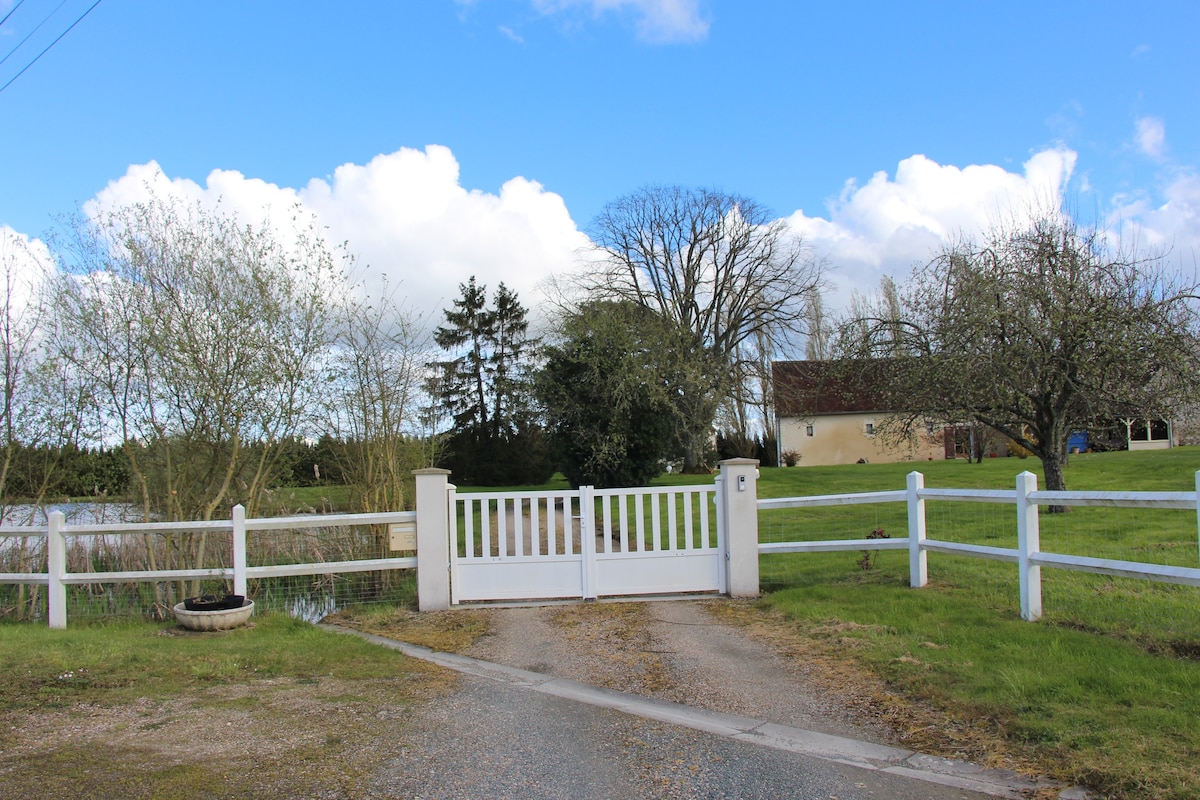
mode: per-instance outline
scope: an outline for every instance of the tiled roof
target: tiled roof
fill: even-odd
[[[771,363],[776,412],[779,417],[848,413],[863,413],[887,410],[880,391],[875,389],[886,374],[885,362],[811,361],[778,361]]]

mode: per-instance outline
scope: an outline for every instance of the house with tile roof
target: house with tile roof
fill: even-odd
[[[773,361],[772,378],[780,454],[798,453],[800,466],[923,461],[957,457],[955,428],[930,420],[924,431],[905,441],[879,434],[885,422],[898,411],[884,407],[881,393],[872,390],[883,373],[866,365],[860,370],[848,370],[833,361]]]

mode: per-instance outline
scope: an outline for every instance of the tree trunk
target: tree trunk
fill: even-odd
[[[704,439],[697,435],[695,431],[685,429],[680,435],[683,459],[682,474],[702,474],[710,471],[704,461]]]
[[[1065,460],[1056,449],[1051,451],[1039,454],[1042,462],[1045,478],[1045,491],[1062,491],[1066,489],[1063,469]],[[1052,505],[1047,507],[1048,513],[1066,513],[1070,507]]]

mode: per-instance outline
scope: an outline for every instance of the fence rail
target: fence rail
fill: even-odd
[[[1052,568],[1200,587],[1200,568],[1163,565],[1041,551],[1039,510],[1040,506],[1100,506],[1147,509],[1180,509],[1197,511],[1200,526],[1200,472],[1196,492],[1136,492],[1046,491],[1037,489],[1036,476],[1026,471],[1017,476],[1015,490],[992,490],[925,488],[923,474],[915,472],[909,474],[907,491],[896,491],[758,500],[759,511],[779,509],[905,502],[908,510],[908,536],[904,538],[777,542],[759,544],[759,554],[904,549],[910,552],[910,585],[920,588],[927,584],[927,553],[934,552],[1017,563],[1022,617],[1033,621],[1042,617],[1041,566]],[[924,504],[930,500],[1014,505],[1017,511],[1017,547],[1009,548],[932,539],[928,537]]]
[[[907,495],[905,491],[885,491],[852,494],[828,495],[767,499],[759,499],[758,504],[759,510],[763,510],[868,504],[906,501]]]
[[[67,620],[66,586],[120,583],[151,583],[202,579],[231,580],[235,594],[247,594],[248,579],[325,575],[416,568],[417,557],[366,558],[250,566],[247,557],[247,534],[260,531],[301,530],[342,526],[384,525],[416,522],[416,512],[398,512],[363,514],[316,515],[246,519],[243,506],[234,506],[230,520],[190,522],[93,524],[68,525],[62,511],[50,512],[46,525],[22,527],[8,526],[0,528],[0,538],[40,539],[45,541],[45,572],[0,572],[0,584],[22,584],[44,586],[47,590],[47,617],[51,628],[65,628]],[[227,534],[233,563],[229,566],[109,571],[69,571],[66,537],[163,535],[172,533]]]
[[[905,490],[755,500],[754,461],[732,460],[722,464],[740,472],[737,492],[724,485],[724,472],[715,485],[565,492],[505,492],[456,495],[443,470],[418,470],[417,512],[408,512],[246,519],[243,507],[235,507],[229,520],[202,522],[68,525],[62,512],[52,512],[44,526],[0,527],[0,544],[24,552],[31,539],[38,544],[35,565],[46,564],[45,571],[30,571],[28,561],[15,561],[16,571],[0,573],[0,583],[45,586],[50,627],[66,627],[67,586],[208,579],[231,580],[236,594],[245,594],[250,579],[414,569],[419,557],[378,557],[387,550],[377,531],[350,533],[329,560],[288,552],[284,564],[249,564],[247,533],[361,526],[416,525],[426,568],[417,571],[418,594],[422,609],[451,606],[450,575],[469,561],[522,563],[584,555],[612,573],[603,579],[617,581],[635,556],[706,555],[716,551],[722,537],[738,540],[716,566],[718,589],[738,596],[758,594],[758,556],[765,554],[846,551],[908,550],[911,586],[926,586],[929,552],[1017,563],[1021,617],[1034,621],[1042,616],[1042,567],[1200,587],[1200,567],[1157,564],[1042,550],[1039,510],[1044,506],[1104,506],[1139,509],[1175,509],[1195,512],[1200,525],[1200,472],[1196,492],[1054,492],[1038,490],[1036,475],[1021,472],[1012,490],[925,488],[922,473],[909,473]],[[221,546],[221,566],[160,569],[122,569],[107,571],[69,569],[67,538],[177,534],[214,535]],[[758,542],[758,514],[780,510],[904,503],[906,538],[870,538]],[[989,503],[1015,508],[1016,548],[948,540],[927,534],[926,502]],[[886,513],[898,526],[899,507]]]

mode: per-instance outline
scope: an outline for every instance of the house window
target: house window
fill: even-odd
[[[873,422],[867,422],[865,425],[865,431],[866,435],[871,436],[875,436],[875,426]]]
[[[1165,441],[1170,439],[1170,433],[1168,423],[1164,420],[1137,420],[1129,423],[1130,441]]]
[[[814,436],[814,427],[811,423],[806,426],[806,436],[810,437]]]

